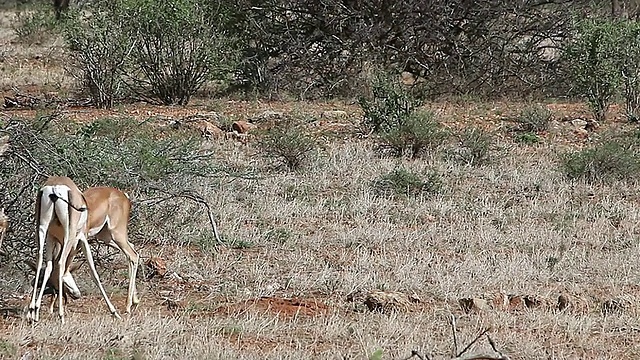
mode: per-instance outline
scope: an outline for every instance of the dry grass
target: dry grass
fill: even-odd
[[[139,249],[143,257],[158,256],[166,261],[169,275],[146,281],[138,279],[143,303],[122,322],[111,319],[87,273],[77,275],[85,297],[67,305],[67,326],[61,326],[56,317],[44,313],[42,322],[32,327],[20,315],[28,300],[29,280],[7,264],[3,268],[0,329],[0,358],[21,358],[29,353],[36,358],[169,359],[177,358],[248,359],[334,359],[343,358],[366,359],[381,348],[384,360],[408,357],[413,349],[442,358],[451,357],[450,313],[457,317],[460,343],[466,343],[487,327],[501,350],[513,359],[632,359],[640,357],[639,300],[640,296],[638,184],[590,185],[566,180],[559,171],[557,152],[582,145],[562,118],[580,115],[584,107],[567,104],[550,105],[556,119],[540,145],[526,146],[512,142],[506,115],[518,113],[519,104],[456,104],[449,102],[431,106],[449,129],[459,129],[470,123],[496,132],[498,146],[493,163],[479,167],[462,166],[435,153],[415,161],[380,157],[370,139],[325,137],[325,150],[311,165],[299,172],[274,172],[252,146],[231,140],[208,141],[205,145],[216,153],[218,162],[232,168],[249,170],[257,175],[254,179],[222,178],[192,185],[209,199],[223,235],[234,247],[202,248],[195,230],[180,228],[182,247],[162,242]],[[195,113],[215,108],[237,119],[270,109],[317,115],[323,110],[344,109],[352,115],[343,122],[358,122],[357,110],[345,104],[273,104],[200,100],[198,105],[178,109],[128,105],[111,112],[146,117],[158,114]],[[370,183],[400,165],[417,173],[439,172],[444,186],[439,194],[405,198],[377,196]],[[375,290],[395,291],[416,295],[422,300],[405,311],[386,313],[369,312],[360,300],[348,301],[348,294]],[[499,293],[537,296],[547,303],[537,308],[489,309],[466,314],[458,304],[458,298],[492,297]],[[126,300],[126,265],[120,255],[111,272],[102,268],[102,276],[119,310]],[[3,84],[40,88],[51,82],[45,77],[28,78],[17,72],[4,72]],[[194,217],[207,219],[201,207],[178,207],[171,227],[180,227],[179,220]],[[562,292],[570,295],[585,305],[559,313],[553,306]],[[62,111],[69,121],[88,121],[99,113],[84,109]],[[305,299],[300,306],[278,307],[261,298]],[[10,59],[32,52],[4,39]],[[619,311],[602,313],[603,302],[618,298],[626,305]],[[472,350],[486,352],[492,349],[482,340]],[[608,126],[626,126],[616,120]],[[135,244],[148,239],[132,238]],[[64,89],[68,80],[58,81]]]

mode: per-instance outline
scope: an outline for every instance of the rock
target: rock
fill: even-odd
[[[238,133],[239,134],[245,134],[249,132],[251,130],[256,128],[256,125],[245,121],[240,120],[242,121],[237,121],[233,122],[232,126],[232,130]]]
[[[4,154],[9,148],[9,137],[7,136],[2,136],[4,137],[0,137],[0,156]]]
[[[458,300],[460,306],[465,313],[476,312],[480,312],[488,310],[490,307],[487,301],[483,299],[479,298],[462,298]]]
[[[590,304],[588,300],[583,298],[565,293],[562,293],[558,298],[556,308],[558,311],[569,312],[577,314],[588,314],[590,311]]]
[[[346,111],[338,110],[331,110],[329,111],[324,111],[321,113],[321,117],[323,118],[336,119],[347,118],[347,116],[348,116]]]
[[[416,83],[416,79],[414,75],[410,72],[406,71],[403,71],[401,74],[401,82],[405,85],[410,86],[415,84]]]
[[[585,130],[592,131],[594,131],[598,129],[599,128],[599,124],[596,120],[590,119],[588,121],[587,119],[587,124],[585,126]]]
[[[562,294],[558,296],[557,309],[561,311],[562,311],[566,310],[570,308],[572,304],[572,299],[570,295],[568,294]]]
[[[523,298],[525,307],[530,309],[537,308],[543,305],[544,301],[539,298],[532,295],[525,295]]]
[[[571,124],[576,128],[580,129],[584,129],[586,128],[588,123],[586,120],[580,119],[575,119],[571,121]]]
[[[519,310],[524,309],[525,305],[522,296],[516,295],[508,295],[508,310]]]
[[[199,128],[203,136],[210,138],[218,139],[223,137],[225,132],[215,125],[207,121],[201,121],[200,124]]]
[[[408,296],[405,294],[397,292],[373,291],[366,296],[364,303],[370,311],[383,313],[403,311],[407,311],[411,308],[411,303]]]
[[[164,260],[158,257],[153,256],[149,258],[145,264],[148,273],[146,278],[150,279],[157,275],[163,277],[167,274],[166,264]]]
[[[284,117],[284,113],[279,111],[278,111],[267,110],[262,113],[251,118],[252,122],[256,123],[257,122],[265,122],[283,119]]]

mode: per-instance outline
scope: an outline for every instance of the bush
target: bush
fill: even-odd
[[[411,97],[398,81],[396,81],[386,72],[378,71],[373,74],[369,84],[371,91],[371,97],[359,97],[359,103],[364,113],[364,118],[363,125],[367,131],[375,133],[383,133],[398,130],[402,124],[405,124],[412,113],[419,104],[419,102]]]
[[[409,114],[398,126],[387,131],[380,136],[383,146],[389,148],[398,155],[408,153],[413,158],[419,156],[423,151],[436,148],[444,142],[448,134],[437,121],[435,121],[433,112],[429,111],[416,111]]]
[[[523,132],[525,133],[520,133],[515,136],[515,141],[520,143],[529,144],[534,144],[540,142],[540,138],[539,137],[536,133],[530,132]]]
[[[516,119],[516,121],[520,126],[520,130],[526,132],[542,132],[548,130],[549,123],[552,115],[550,110],[546,106],[536,105],[529,105],[522,110]]]
[[[563,157],[562,165],[564,173],[571,179],[578,179],[582,178],[591,183],[596,182],[618,180],[629,181],[636,180],[640,172],[640,153],[636,150],[638,146],[637,138],[610,138],[597,145],[573,153],[565,154]]]
[[[453,154],[455,159],[461,162],[472,166],[485,164],[491,160],[491,148],[493,144],[493,137],[485,131],[481,129],[466,129],[458,135],[459,141],[459,147],[453,150]]]
[[[86,125],[75,127],[57,122],[55,116],[44,116],[31,121],[12,119],[0,127],[0,135],[9,135],[9,145],[0,162],[0,201],[11,219],[12,227],[3,245],[6,261],[11,261],[21,267],[21,262],[35,252],[33,217],[34,195],[37,188],[41,186],[48,174],[70,176],[81,189],[98,184],[117,187],[128,192],[134,200],[146,197],[168,197],[167,193],[180,192],[191,187],[202,176],[210,176],[218,171],[208,156],[199,152],[200,141],[185,134],[166,135],[161,133],[155,127],[128,119],[101,119]],[[201,230],[201,227],[183,225],[204,221],[197,216],[181,219],[183,226],[171,228],[172,221],[167,220],[176,218],[176,209],[184,206],[184,198],[168,206],[158,201],[142,206],[138,203],[134,204],[130,233],[144,242],[160,242],[183,238],[181,231]]]
[[[568,45],[564,52],[567,62],[570,66],[569,70],[576,93],[586,98],[597,121],[605,121],[606,113],[612,100],[622,82],[621,74],[619,70],[621,38],[620,24],[617,20],[601,19],[585,19],[578,22],[576,38]]]
[[[629,121],[636,122],[640,119],[640,24],[636,21],[621,21],[620,24],[622,34],[621,35],[619,66],[623,84],[623,94],[625,101],[625,115]]]
[[[262,152],[265,157],[273,159],[286,165],[289,170],[298,170],[309,160],[312,153],[317,150],[318,144],[314,138],[291,120],[286,120],[263,132],[259,135],[257,143]]]
[[[16,14],[16,20],[12,27],[18,38],[21,41],[28,44],[41,43],[54,35],[58,33],[55,17],[48,7],[42,5],[33,9],[25,11],[21,11]]]
[[[88,21],[84,21],[76,14],[68,18],[68,22],[64,32],[67,41],[72,50],[73,68],[74,75],[88,92],[96,106],[100,108],[109,108],[113,106],[115,101],[124,96],[124,77],[129,68],[127,61],[130,53],[135,43],[125,29],[125,14],[117,6],[111,11],[105,11],[98,9]]]
[[[439,175],[434,172],[428,172],[425,179],[420,175],[403,168],[397,168],[390,172],[373,181],[372,186],[375,191],[380,194],[387,195],[416,196],[423,193],[427,193],[431,194],[436,193],[441,189],[442,183]]]
[[[117,98],[124,84],[133,96],[152,103],[185,105],[207,80],[223,80],[232,72],[237,60],[237,51],[233,46],[233,38],[218,28],[218,21],[221,15],[213,4],[196,0],[182,0],[167,2],[159,2],[151,0],[121,0],[109,1],[101,0],[91,4],[90,16],[76,14],[66,32],[77,66],[82,74],[83,82],[98,105],[105,107],[112,106],[113,99]]]
[[[237,54],[232,48],[231,36],[220,31],[217,26],[220,17],[215,6],[207,6],[207,2],[195,0],[160,1],[150,0],[128,0],[137,7],[135,12],[131,12],[127,18],[129,31],[137,34],[137,42],[132,52],[132,59],[135,65],[134,74],[130,79],[137,94],[146,99],[164,104],[176,104],[185,105],[208,79],[224,79],[234,68]]]

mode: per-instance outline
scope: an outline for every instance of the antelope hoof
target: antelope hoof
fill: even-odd
[[[29,321],[34,323],[39,321],[39,318],[37,308],[32,308],[34,309],[29,309],[29,311],[27,314],[27,318]]]
[[[113,313],[112,311],[112,315],[119,320],[122,320],[122,317],[116,312],[118,311],[114,311]]]

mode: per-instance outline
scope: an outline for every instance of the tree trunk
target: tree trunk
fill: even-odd
[[[613,18],[617,18],[620,17],[621,13],[620,3],[619,0],[611,0],[611,14]]]

